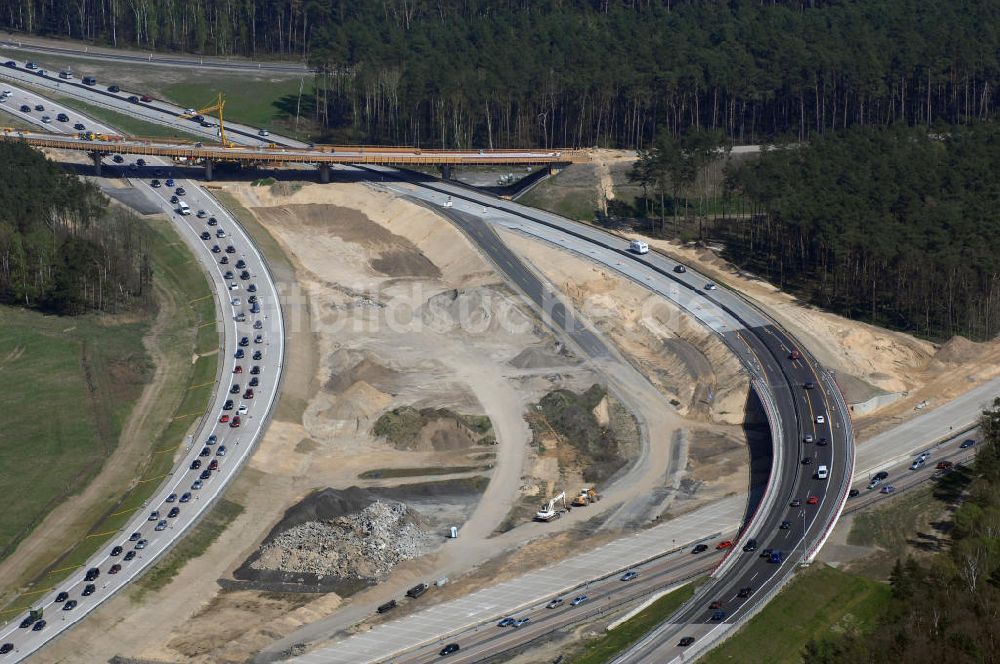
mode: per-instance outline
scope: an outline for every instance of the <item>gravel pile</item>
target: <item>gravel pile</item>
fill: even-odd
[[[252,569],[315,574],[320,579],[327,576],[373,580],[380,580],[402,561],[416,557],[430,550],[436,538],[421,527],[415,515],[402,503],[377,501],[358,512],[322,521],[306,521],[279,534],[261,548],[259,557],[250,564]]]

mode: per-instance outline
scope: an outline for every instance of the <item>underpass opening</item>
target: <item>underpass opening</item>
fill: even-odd
[[[763,498],[771,475],[773,464],[773,445],[781,443],[772,441],[772,433],[765,409],[755,389],[749,389],[744,407],[743,430],[748,446],[749,468],[748,497],[742,523],[747,524],[758,509]]]

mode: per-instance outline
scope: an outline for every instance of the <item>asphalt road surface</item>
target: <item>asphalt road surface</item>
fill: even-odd
[[[220,365],[217,385],[208,408],[190,439],[177,442],[183,450],[172,472],[127,526],[72,576],[39,599],[34,608],[44,609],[45,626],[36,632],[32,626],[20,627],[27,614],[18,614],[0,629],[0,643],[12,643],[15,651],[0,658],[4,662],[19,662],[80,620],[147,568],[191,527],[221,493],[251,453],[267,421],[278,391],[284,348],[283,324],[275,286],[259,253],[244,230],[195,182],[178,179],[174,186],[187,190],[183,198],[194,211],[205,209],[205,218],[178,215],[169,201],[174,189],[150,187],[153,176],[163,181],[171,175],[170,165],[151,163],[144,168],[126,164],[133,182],[168,216],[209,277],[218,309],[223,315],[220,326]],[[61,130],[81,121],[97,132],[108,129],[76,112],[7,85],[12,95],[0,107],[33,123]],[[85,596],[87,570],[100,570],[91,593]],[[254,283],[260,311],[251,314],[249,285]],[[44,104],[45,112],[20,113],[21,104],[34,105]],[[241,405],[247,406],[238,428],[230,426]],[[244,260],[247,279],[242,279],[235,263]],[[62,124],[54,120],[59,112],[69,115],[70,121]],[[78,603],[71,611],[62,608],[69,599]],[[234,403],[232,411],[223,411],[224,402],[231,399]],[[253,377],[258,381],[251,395],[246,392]],[[218,468],[199,480],[214,461]],[[204,231],[213,235],[207,242],[199,238]],[[217,226],[208,226],[207,217],[215,217]],[[49,124],[40,121],[43,114],[54,119]],[[68,593],[66,600],[55,601],[60,592]],[[230,417],[230,423],[219,422],[223,413]],[[238,348],[246,355],[243,359],[235,359]],[[223,277],[228,269],[235,273],[230,280]],[[238,313],[245,314],[245,322],[236,322]],[[229,394],[231,386],[239,384],[237,393]],[[217,231],[224,230],[225,238],[215,238]],[[171,508],[178,508],[177,516],[169,516]],[[122,551],[111,555],[115,546],[122,546]],[[134,551],[134,558],[126,562],[125,557]],[[219,264],[224,255],[230,264]],[[190,468],[197,459],[200,469]],[[212,253],[213,245],[218,245],[219,253]],[[245,336],[248,345],[239,346]],[[259,351],[260,360],[251,359]]]

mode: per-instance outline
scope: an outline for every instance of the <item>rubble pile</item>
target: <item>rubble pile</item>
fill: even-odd
[[[381,580],[399,563],[426,553],[435,542],[435,538],[421,527],[415,513],[410,511],[404,503],[376,501],[358,512],[323,521],[308,521],[292,527],[280,533],[261,547],[260,554],[250,565],[252,569],[314,574],[321,579],[327,576],[373,580]]]

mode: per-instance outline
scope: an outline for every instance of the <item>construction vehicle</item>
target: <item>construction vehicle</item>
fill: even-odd
[[[216,103],[189,113],[185,113],[178,116],[179,119],[189,119],[212,112],[217,112],[217,116],[219,121],[219,129],[218,133],[222,145],[226,147],[234,147],[235,143],[230,142],[226,139],[223,112],[225,101],[223,94],[220,92],[217,97]]]
[[[598,501],[600,497],[594,486],[588,489],[582,489],[579,495],[574,498],[571,504],[575,507],[582,507]]]
[[[535,514],[534,521],[547,522],[560,517],[562,512],[566,509],[565,492],[562,492],[554,497],[545,504],[541,506],[540,510]],[[556,510],[555,505],[561,501],[563,509]]]

